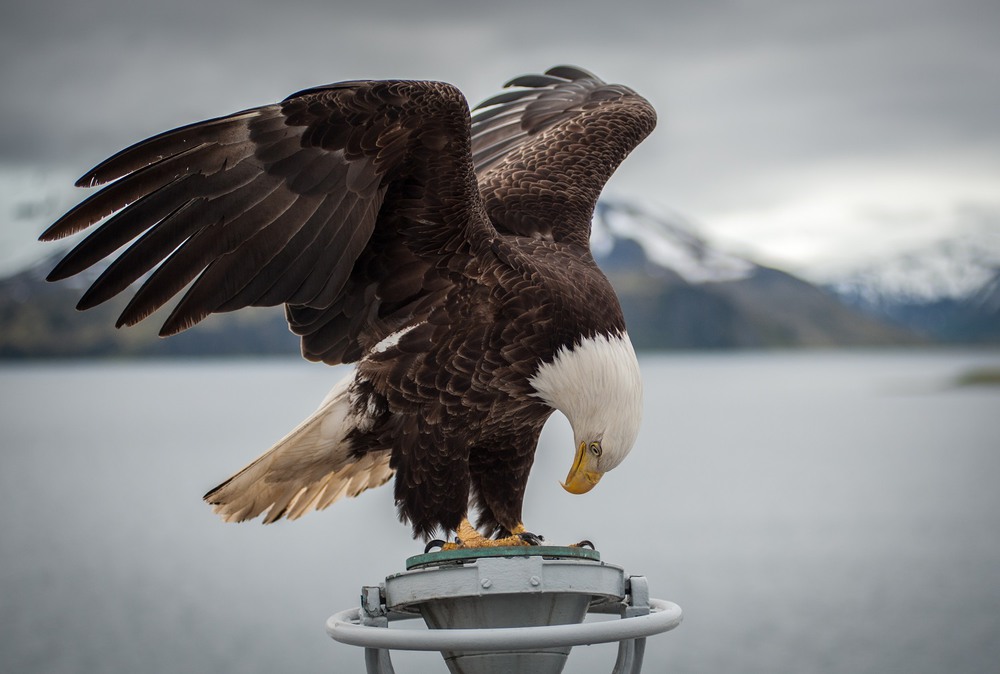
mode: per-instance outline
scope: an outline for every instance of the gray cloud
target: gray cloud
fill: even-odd
[[[1000,178],[1000,154],[1000,41],[996,40],[1000,3],[974,0],[798,1],[583,2],[553,6],[527,1],[475,4],[451,1],[337,3],[177,0],[173,2],[42,0],[10,8],[0,33],[0,164],[84,169],[123,146],[166,128],[278,99],[302,87],[360,77],[430,78],[455,82],[475,103],[514,75],[563,62],[575,63],[642,91],[661,112],[660,130],[623,167],[609,189],[632,195],[651,195],[711,222],[715,214],[765,207],[811,187],[806,177],[878,170],[945,170],[936,161],[961,171],[986,170]]]

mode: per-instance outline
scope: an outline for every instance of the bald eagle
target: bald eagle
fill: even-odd
[[[522,503],[540,432],[554,409],[567,416],[575,436],[573,463],[563,487],[576,495],[588,491],[627,456],[636,438],[641,416],[641,374],[617,298],[589,251],[590,223],[600,191],[621,162],[655,127],[655,111],[638,93],[575,67],[562,66],[514,79],[471,113],[462,93],[450,84],[427,81],[349,81],[307,89],[275,103],[179,128],[137,143],[99,164],[76,183],[82,187],[111,183],[68,212],[40,236],[43,241],[62,238],[102,222],[57,264],[47,279],[54,281],[77,275],[129,243],[84,294],[76,308],[88,310],[143,280],[116,325],[135,325],[186,289],[161,326],[161,337],[181,332],[213,313],[281,304],[306,358],[328,364],[357,363],[353,373],[336,385],[314,413],[257,459],[204,496],[226,521],[293,519],[394,479],[394,495],[400,518],[411,525],[415,537],[454,532],[463,547],[538,543],[522,522]]]

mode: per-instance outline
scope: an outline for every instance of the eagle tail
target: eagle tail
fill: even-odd
[[[389,465],[389,452],[373,452],[358,456],[352,453],[348,435],[362,421],[353,411],[348,390],[353,377],[349,376],[336,385],[317,410],[265,453],[227,480],[207,493],[204,498],[226,522],[250,520],[267,511],[263,523],[271,523],[281,518],[296,519],[309,511],[323,509],[345,496],[353,497],[368,489],[382,485],[392,477],[393,472]]]

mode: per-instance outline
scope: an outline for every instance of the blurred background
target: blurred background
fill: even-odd
[[[556,485],[572,461],[569,428],[555,417],[543,437],[525,508],[528,525],[555,541],[595,540],[605,559],[649,578],[653,595],[679,602],[687,616],[679,630],[650,642],[645,672],[988,672],[1000,661],[1000,492],[994,485],[1000,470],[1000,121],[1000,5],[986,1],[784,2],[579,2],[569,6],[515,1],[475,7],[456,2],[152,2],[40,0],[7,7],[0,31],[0,652],[0,670],[14,672],[363,671],[362,652],[330,642],[322,628],[327,615],[357,603],[359,586],[378,582],[423,548],[396,519],[389,490],[378,490],[292,524],[224,526],[199,497],[296,425],[347,371],[302,363],[279,310],[220,315],[169,341],[155,338],[158,316],[131,330],[113,330],[119,303],[78,314],[72,310],[88,278],[47,285],[42,279],[66,246],[34,241],[42,230],[86,194],[72,182],[92,166],[125,146],[168,128],[271,102],[310,85],[359,78],[437,79],[458,84],[473,105],[517,75],[569,62],[636,89],[657,107],[660,126],[611,179],[594,221],[594,252],[619,291],[646,380],[646,422],[635,453],[590,495],[572,498]],[[566,671],[610,672],[614,648],[576,648]],[[400,656],[397,671],[444,671],[437,655]]]

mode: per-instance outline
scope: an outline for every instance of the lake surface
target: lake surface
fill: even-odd
[[[1000,352],[915,352],[703,354],[643,356],[647,414],[636,450],[587,496],[570,496],[557,486],[572,461],[572,437],[563,418],[554,418],[545,431],[526,499],[526,524],[555,544],[591,538],[607,561],[648,577],[652,595],[680,603],[686,615],[679,629],[649,640],[644,672],[995,673],[1000,649],[1000,387],[956,387],[952,382],[971,368],[1000,368]],[[330,641],[323,628],[328,615],[356,604],[359,589],[403,568],[405,558],[423,550],[395,518],[390,488],[376,490],[293,523],[226,525],[199,498],[297,424],[345,372],[293,360],[0,365],[0,672],[364,672],[362,651]],[[610,672],[616,649],[609,645],[574,648],[566,672]],[[395,654],[397,672],[445,672],[437,654]]]

